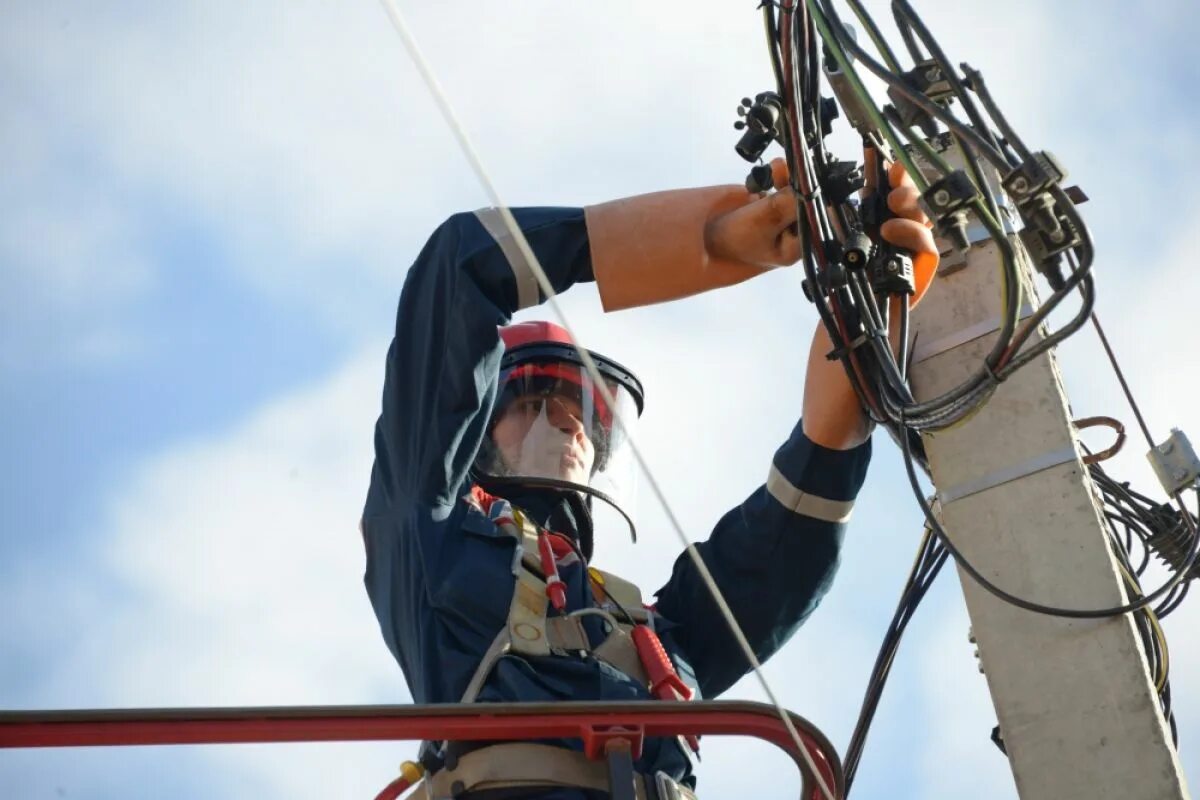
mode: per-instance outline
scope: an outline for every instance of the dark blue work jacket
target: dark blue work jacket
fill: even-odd
[[[458,702],[481,659],[505,623],[513,591],[513,540],[465,499],[472,487],[468,476],[495,401],[503,346],[497,331],[523,305],[542,301],[526,267],[505,257],[513,242],[494,238],[474,214],[455,214],[436,230],[409,271],[400,298],[395,335],[388,352],[381,414],[375,430],[375,460],[363,520],[367,559],[365,583],[387,645],[400,664],[416,703]],[[870,443],[849,451],[831,451],[808,440],[799,425],[775,454],[767,482],[719,520],[708,540],[697,546],[760,660],[769,658],[810,614],[829,587],[837,566],[845,519],[864,478],[870,456]],[[748,664],[687,555],[679,556],[669,582],[656,593],[660,635],[682,678],[707,698],[717,697],[748,671]],[[592,657],[527,657],[509,654],[499,660],[479,697],[479,702],[647,699],[646,688]],[[593,279],[584,213],[579,209],[534,208],[515,211],[522,229],[558,292]],[[638,769],[652,773],[660,768],[684,778],[687,764],[674,740],[648,742]],[[570,610],[595,604],[582,564],[562,568]],[[603,639],[599,628],[590,627],[594,647]],[[562,792],[544,797],[581,796]]]

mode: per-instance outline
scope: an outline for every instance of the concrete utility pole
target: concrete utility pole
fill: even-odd
[[[999,600],[960,570],[960,577],[979,652],[1021,800],[1111,800],[1188,798],[1188,792],[1131,615],[1097,620],[1070,620],[1027,612]],[[1000,386],[982,411],[956,427],[924,437],[947,532],[969,560],[994,583],[1013,594],[1046,605],[1076,609],[1120,606],[1127,601],[1093,489],[1079,454],[1070,411],[1054,358],[1047,354],[1022,369]],[[911,378],[918,401],[930,399],[969,377],[992,345],[1000,324],[1000,249],[980,229],[964,265],[944,256],[943,267],[913,321],[917,337]],[[1029,262],[1018,242],[1021,265],[1028,282]],[[944,153],[957,166],[964,164],[958,152]]]

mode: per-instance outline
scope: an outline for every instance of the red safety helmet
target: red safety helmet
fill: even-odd
[[[476,462],[476,469],[484,475],[515,477],[562,478],[552,463],[540,463],[535,455],[555,446],[529,439],[518,460],[511,451],[506,459],[493,440],[493,430],[518,399],[564,397],[576,408],[594,454],[588,475],[570,477],[571,482],[608,485],[613,489],[628,482],[633,472],[630,459],[621,457],[627,437],[624,430],[615,430],[613,411],[590,376],[568,332],[552,322],[531,321],[501,327],[498,332],[506,348],[501,360],[497,396],[486,439]],[[588,351],[616,404],[618,413],[626,428],[641,414],[643,407],[643,388],[636,376],[621,364],[594,352]],[[616,471],[630,473],[617,480]]]
[[[573,346],[574,342],[565,328],[547,321],[530,321],[499,327],[499,334],[506,347],[506,351],[511,351],[515,348],[523,345],[539,343],[555,343]]]
[[[505,352],[501,364],[501,389],[507,381],[528,376],[547,376],[579,383],[581,378],[586,379],[587,373],[574,342],[566,329],[548,321],[528,321],[499,328],[500,336],[505,345]],[[620,387],[629,392],[636,405],[639,417],[643,409],[644,395],[642,384],[632,372],[615,361],[588,350],[600,373],[608,382],[610,389]],[[602,395],[596,390],[597,409],[611,426],[611,411],[603,407]]]

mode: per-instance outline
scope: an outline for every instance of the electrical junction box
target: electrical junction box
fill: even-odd
[[[1159,480],[1167,494],[1173,496],[1180,491],[1194,485],[1200,475],[1200,460],[1186,435],[1180,429],[1172,429],[1170,437],[1148,453],[1148,458]]]

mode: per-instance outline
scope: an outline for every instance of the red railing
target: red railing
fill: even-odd
[[[626,738],[636,753],[645,737],[736,735],[755,737],[775,744],[790,755],[802,775],[802,798],[820,800],[823,795],[774,706],[740,701],[703,701],[684,703],[641,702],[621,703],[487,704],[447,705],[210,708],[41,711],[0,711],[0,748],[385,740],[507,741],[564,738],[580,738],[592,757],[601,757],[606,742]],[[794,713],[790,718],[826,783],[839,799],[844,795],[844,780],[840,762],[830,742],[810,723]]]

